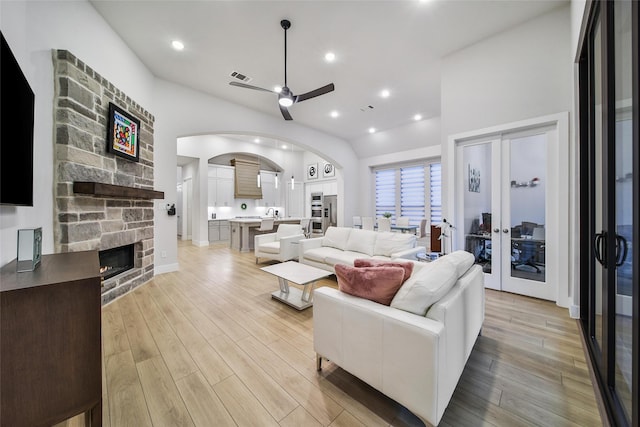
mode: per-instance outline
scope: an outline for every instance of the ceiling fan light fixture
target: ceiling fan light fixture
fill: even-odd
[[[292,104],[293,106],[293,100],[290,95],[281,95],[278,101],[281,106],[286,107],[290,107]]]
[[[177,40],[173,40],[171,44],[174,49],[179,51],[183,50],[185,46],[184,45],[181,41]]]
[[[277,93],[281,93],[282,91],[282,87],[278,85],[274,86],[274,87],[273,91]]]

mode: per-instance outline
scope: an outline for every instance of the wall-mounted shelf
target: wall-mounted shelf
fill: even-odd
[[[94,182],[74,181],[73,188],[74,193],[87,194],[102,197],[126,198],[147,199],[145,200],[158,199],[164,199],[164,192],[152,190],[116,185]]]

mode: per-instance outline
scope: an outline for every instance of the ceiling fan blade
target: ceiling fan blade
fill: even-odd
[[[303,94],[297,96],[296,102],[299,102],[312,98],[325,94],[334,90],[335,88],[334,84],[330,82],[330,84]]]
[[[287,108],[282,106],[283,105],[279,105],[280,110],[285,120],[293,120]]]
[[[259,87],[242,83],[236,82],[229,82],[230,85],[245,88],[251,89],[268,92],[273,93],[277,93],[277,92]]]

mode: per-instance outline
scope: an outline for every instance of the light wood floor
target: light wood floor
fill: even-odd
[[[313,350],[312,308],[300,313],[270,298],[270,293],[278,287],[276,278],[260,270],[253,255],[233,252],[225,245],[198,248],[181,242],[179,246],[180,271],[156,276],[153,280],[103,308],[103,418],[105,426],[334,426],[422,426],[421,422],[404,408],[331,363],[325,363],[321,373],[315,372],[315,354]],[[483,329],[440,426],[601,426],[601,422],[575,320],[568,318],[568,311],[545,301],[487,290],[486,295],[486,317]],[[62,425],[80,425],[82,420],[77,417]],[[335,279],[325,279],[320,285],[336,286]]]

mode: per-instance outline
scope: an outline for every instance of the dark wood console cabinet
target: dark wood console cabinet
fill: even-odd
[[[101,386],[101,283],[97,250],[81,252],[44,255],[39,268],[31,272],[17,273],[15,260],[1,269],[0,284],[0,426],[50,426],[84,412],[86,425],[101,426],[102,421]]]

